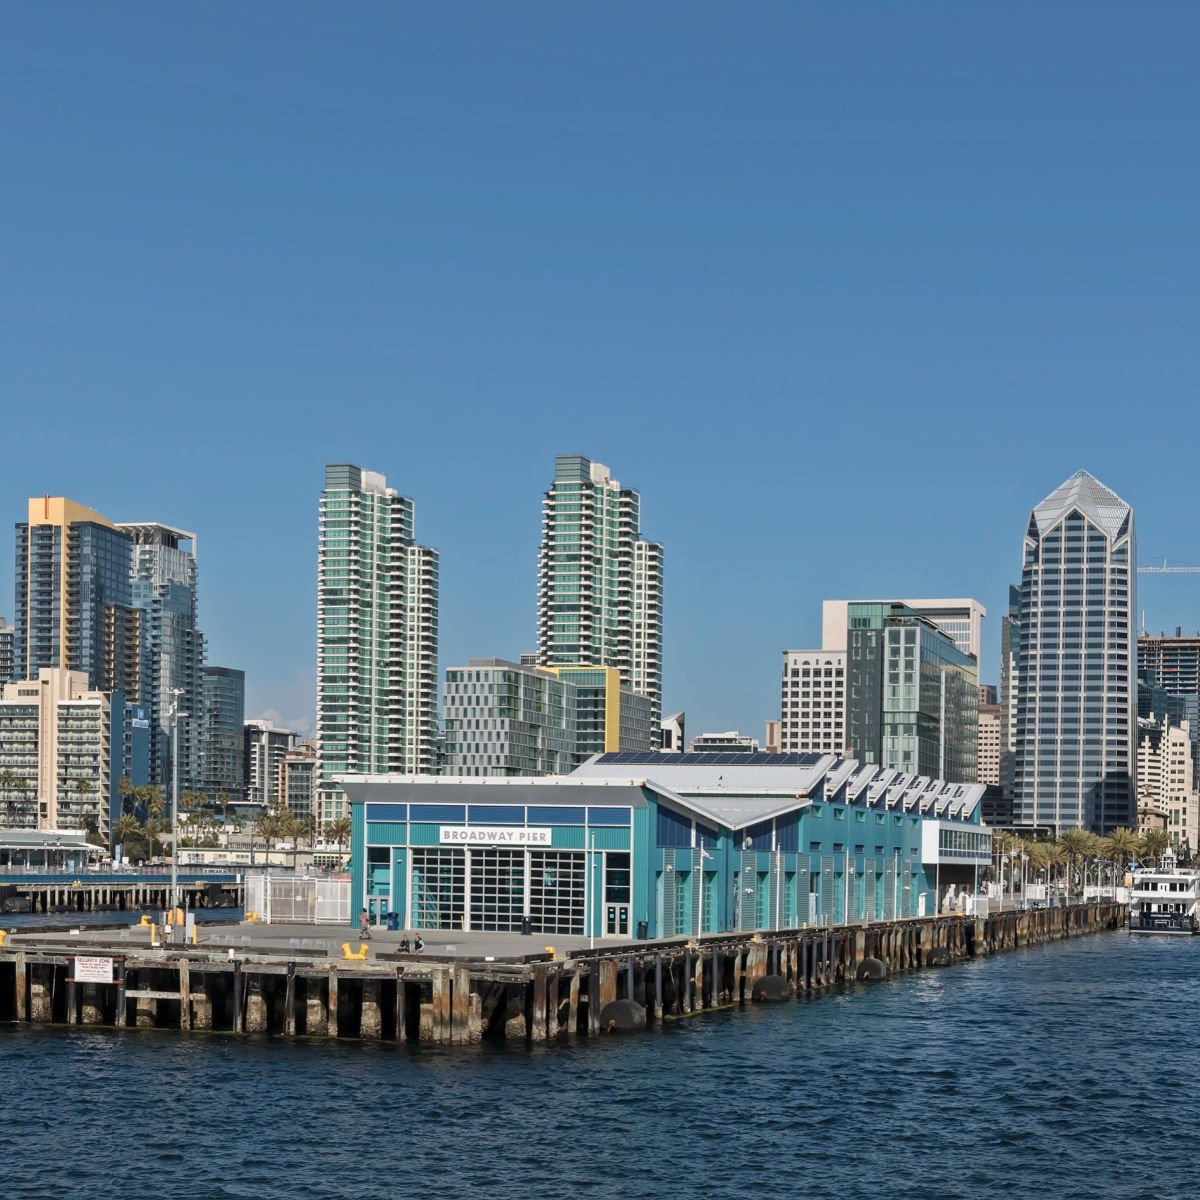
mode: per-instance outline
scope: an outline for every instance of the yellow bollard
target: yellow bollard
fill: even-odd
[[[259,914],[256,912],[247,912],[245,919],[247,924],[256,924],[259,920]]]
[[[140,926],[146,926],[151,924],[151,917],[147,914],[142,914],[139,923]]]
[[[193,923],[192,930],[191,944],[196,945],[198,944],[198,925]]]
[[[368,947],[365,943],[360,943],[357,952],[352,952],[350,948],[350,942],[342,943],[343,955],[344,960],[352,960],[359,961],[367,959]]]
[[[546,946],[544,949],[545,953],[549,955],[552,961],[556,960],[556,949],[552,946]]]
[[[5,940],[8,934],[8,930],[0,930],[0,946],[3,946]]]

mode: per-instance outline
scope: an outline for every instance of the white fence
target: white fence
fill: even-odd
[[[256,912],[264,923],[349,924],[351,913],[349,880],[283,875],[255,874],[246,876],[246,912]]]

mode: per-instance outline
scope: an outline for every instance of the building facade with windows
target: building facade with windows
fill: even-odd
[[[223,806],[243,802],[245,786],[245,672],[239,669],[217,666],[207,666],[202,669],[202,687],[203,701],[197,722],[203,750],[202,759],[201,786],[210,804]]]
[[[132,603],[132,538],[103,516],[66,498],[46,497],[29,499],[27,521],[16,525],[14,680],[35,679],[43,667],[85,673],[89,690],[119,692],[131,703],[143,702],[146,669],[141,613]]]
[[[784,650],[780,729],[780,751],[784,753],[818,753],[840,755],[846,751],[846,653],[844,649],[829,651]]]
[[[847,607],[849,624],[846,675],[846,750],[863,761],[932,777],[977,781],[978,669],[975,657],[959,649],[952,637],[927,619],[901,603],[854,602]]]
[[[205,652],[204,638],[197,624],[197,567],[195,534],[156,522],[119,523],[114,527],[131,539],[131,603],[140,615],[145,667],[142,700],[151,716],[150,781],[167,790],[172,778],[172,735],[170,711],[173,703],[188,717],[180,721],[178,735],[180,788],[193,789],[202,787],[203,721],[200,716],[204,702],[202,676]]]
[[[276,791],[281,807],[285,807],[290,815],[297,820],[306,823],[315,820],[316,744],[311,738],[296,743],[279,761]]]
[[[1177,849],[1184,845],[1193,853],[1200,847],[1200,799],[1196,792],[1192,758],[1192,740],[1188,721],[1177,722],[1168,717],[1151,717],[1138,719],[1137,772],[1137,789],[1139,813],[1145,807],[1162,812],[1165,818],[1165,827]]]
[[[438,749],[438,552],[414,541],[414,503],[388,486],[384,475],[350,464],[329,464],[320,503],[317,666],[318,821],[324,825],[343,815],[343,799],[333,777],[346,772],[429,772],[436,768]]]
[[[661,718],[663,590],[663,547],[640,538],[640,495],[612,478],[608,467],[576,455],[557,456],[554,481],[544,497],[542,535],[539,559],[537,665],[546,668],[581,665],[616,668],[623,687],[648,698],[655,731]]]
[[[981,627],[987,611],[982,604],[971,598],[927,598],[923,599],[875,600],[827,600],[823,602],[822,621],[822,646],[826,649],[845,649],[849,643],[849,606],[856,604],[889,605],[901,605],[929,621],[952,639],[960,652],[973,656],[978,662],[981,651]]]
[[[444,692],[444,773],[463,776],[567,774],[579,764],[576,694],[573,685],[552,672],[499,659],[473,659],[464,667],[447,668]]]
[[[0,685],[10,682],[14,676],[15,627],[4,618],[0,618]]]
[[[734,730],[721,732],[712,732],[696,735],[690,743],[689,751],[693,753],[740,753],[747,754],[760,752],[760,744],[758,740]]]
[[[536,934],[661,937],[890,919],[934,912],[936,883],[975,887],[978,871],[991,861],[990,832],[978,821],[982,784],[951,784],[819,755],[655,753],[597,755],[568,777],[514,778],[343,776],[352,816],[352,909],[366,908],[375,921],[394,911],[405,928],[517,931],[526,917]]]
[[[1014,760],[1014,817],[1021,825],[1051,828],[1057,833],[1077,826],[1104,835],[1117,826],[1131,826],[1135,821],[1136,729],[1135,625],[1136,602],[1136,547],[1133,509],[1117,495],[1085,471],[1079,471],[1032,509],[1025,531],[1020,603]]]
[[[143,706],[126,704],[121,695],[90,690],[85,673],[43,667],[36,679],[5,684],[0,693],[0,820],[6,827],[54,830],[91,830],[107,838],[121,813],[120,779],[126,776],[135,787],[147,783],[149,723]]]
[[[245,803],[271,807],[279,800],[278,785],[281,762],[296,743],[297,736],[293,731],[273,726],[268,720],[250,719],[243,723],[243,775],[245,782]]]

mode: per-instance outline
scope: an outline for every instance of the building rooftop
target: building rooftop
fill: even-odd
[[[1033,509],[1032,518],[1039,533],[1048,530],[1072,509],[1077,509],[1112,537],[1121,536],[1122,527],[1132,512],[1131,507],[1112,491],[1086,471],[1079,470]]]

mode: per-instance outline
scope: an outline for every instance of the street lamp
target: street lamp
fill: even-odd
[[[698,947],[702,929],[704,893],[704,860],[713,858],[701,845],[699,849],[700,856],[697,873],[697,929],[696,938]]]
[[[179,796],[179,721],[190,714],[180,711],[177,698],[185,693],[185,688],[173,688],[169,690],[172,697],[169,709],[169,718],[171,730],[172,758],[172,843],[170,896],[171,918],[170,922],[174,927],[178,903],[178,818]]]

